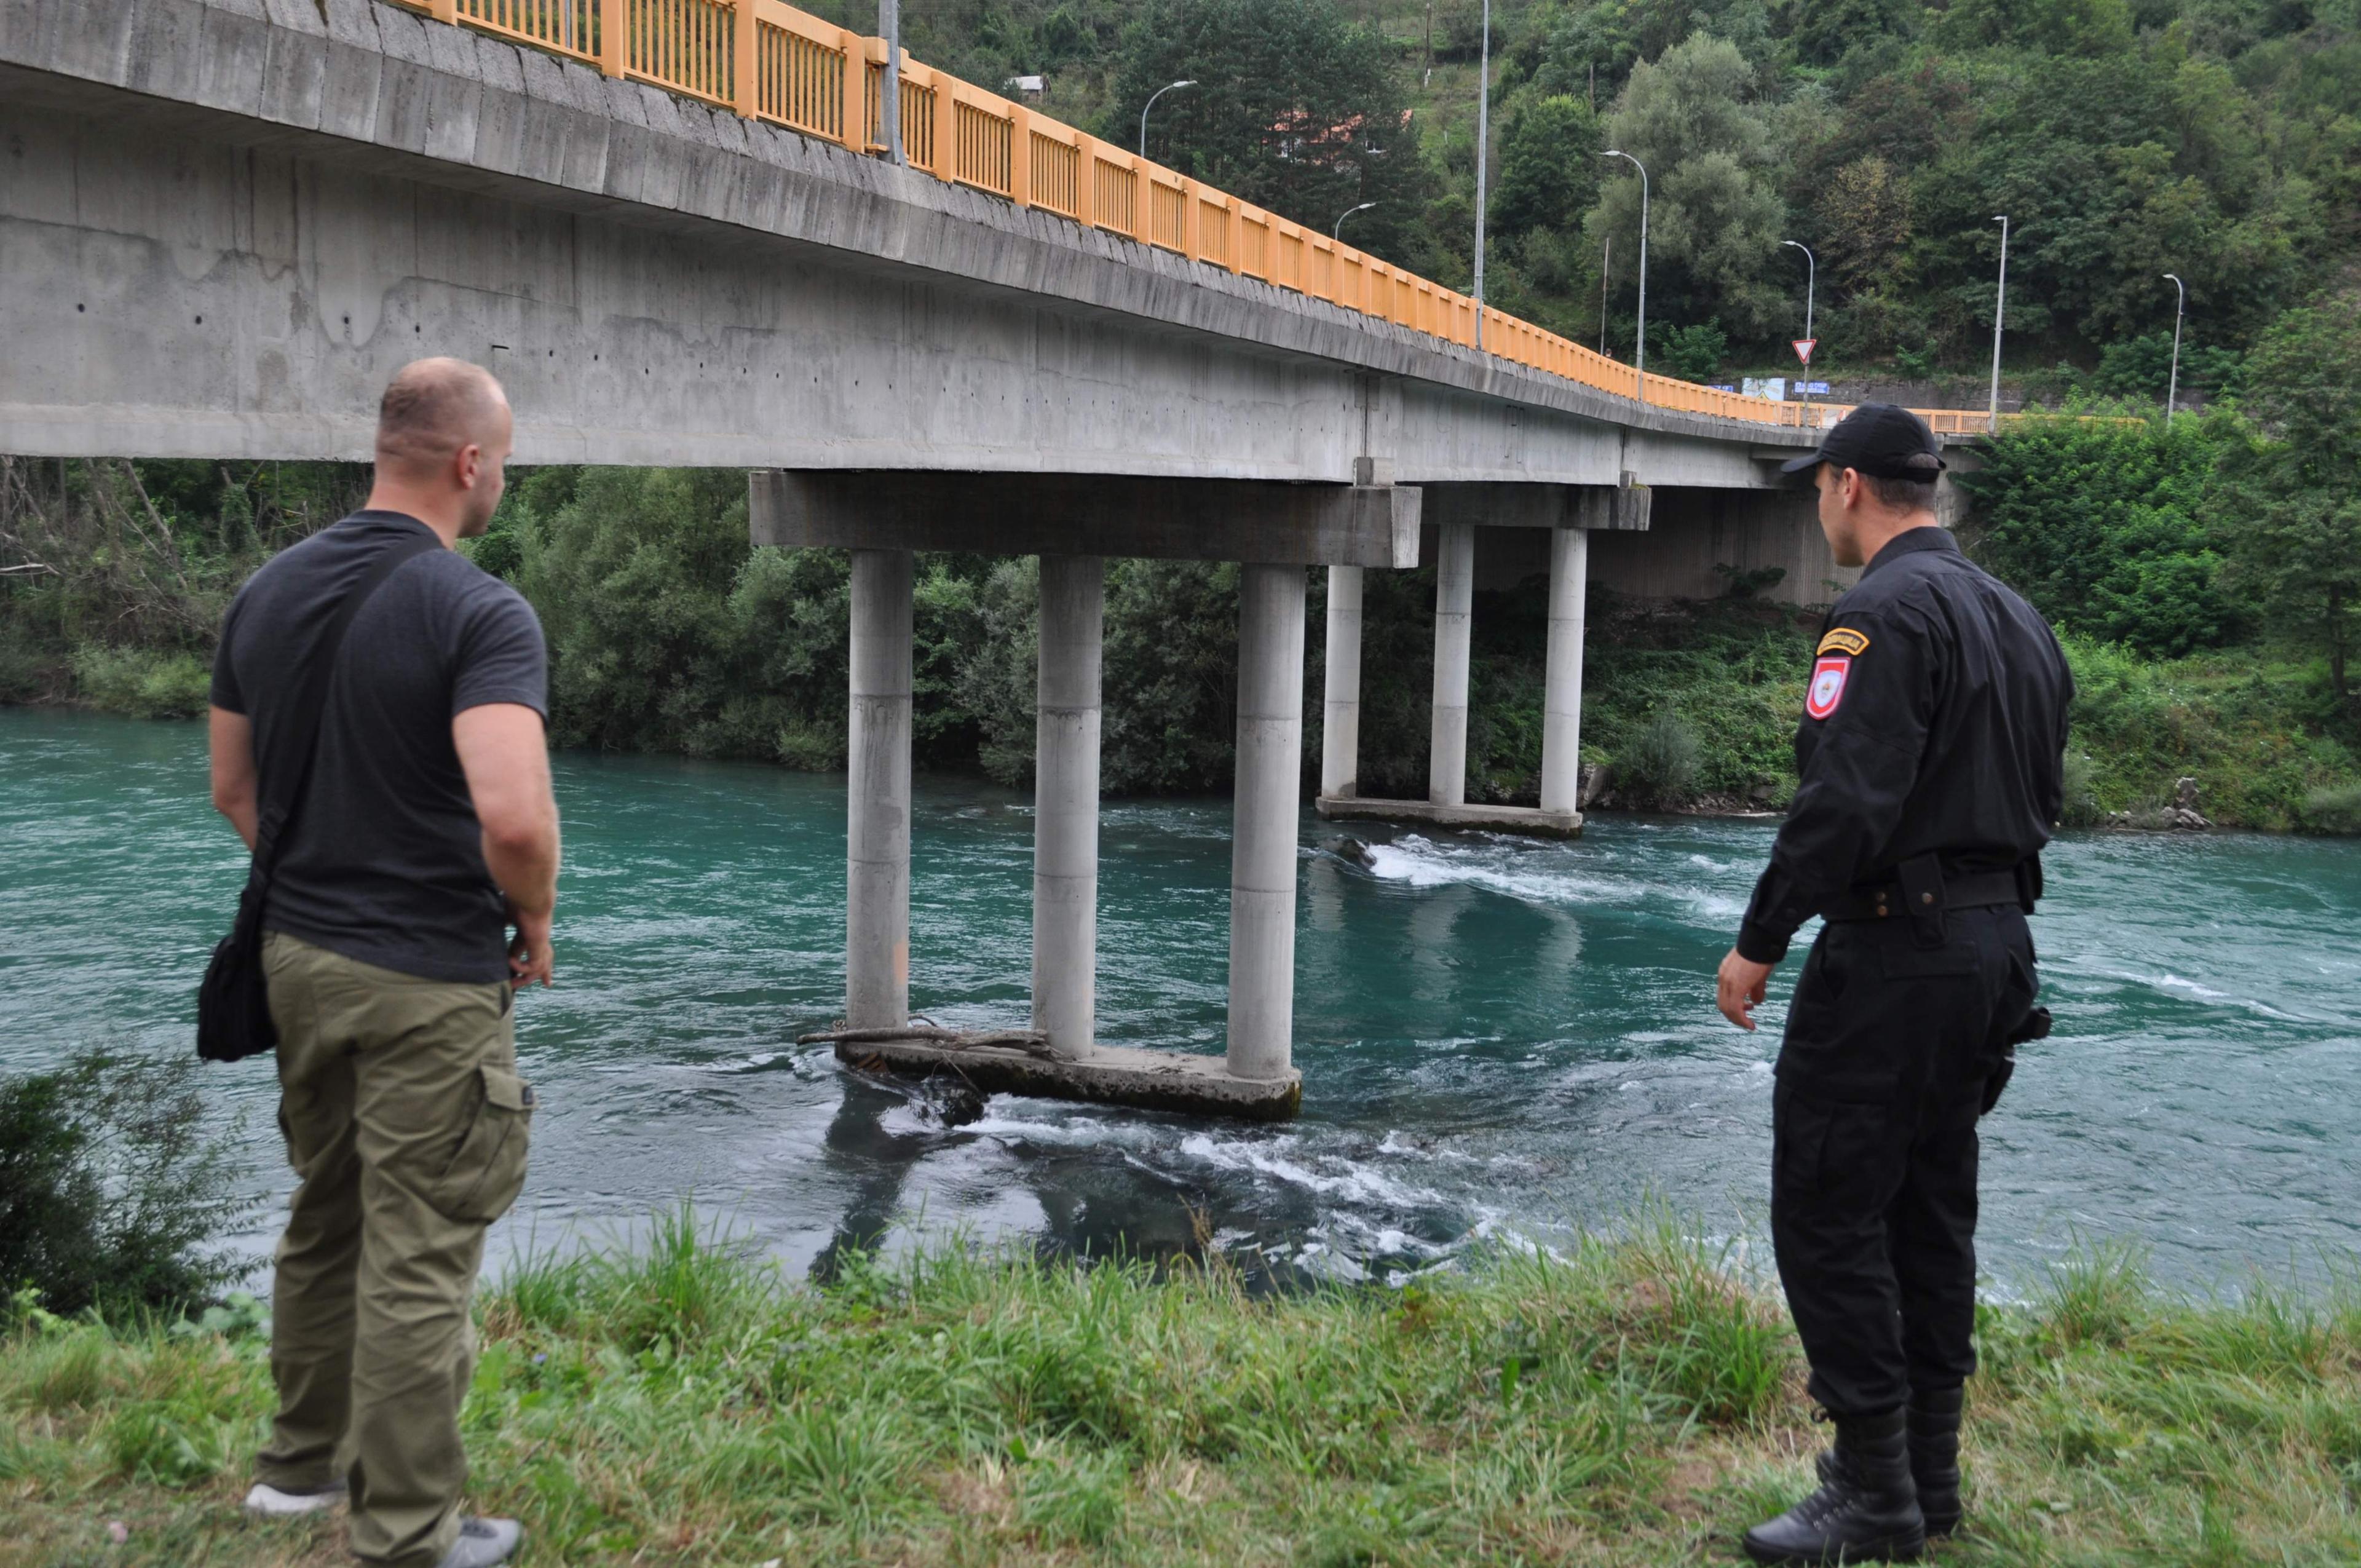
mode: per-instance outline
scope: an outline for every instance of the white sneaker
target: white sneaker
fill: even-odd
[[[508,1519],[464,1517],[459,1538],[441,1561],[437,1568],[491,1568],[507,1561],[521,1542],[522,1528],[517,1521]]]
[[[346,1484],[339,1478],[312,1490],[285,1490],[268,1484],[256,1483],[246,1496],[243,1506],[246,1512],[251,1515],[274,1518],[293,1517],[324,1511],[344,1501],[347,1491]]]

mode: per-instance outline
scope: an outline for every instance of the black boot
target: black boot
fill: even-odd
[[[1957,1529],[1962,1511],[1958,1458],[1964,1389],[1953,1387],[1943,1390],[1914,1390],[1907,1410],[1907,1437],[1911,1470],[1927,1537],[1948,1536]]]
[[[1784,1514],[1749,1531],[1743,1540],[1748,1555],[1757,1563],[1781,1564],[1828,1564],[1886,1561],[1916,1561],[1924,1550],[1926,1530],[1912,1482],[1904,1411],[1896,1410],[1875,1417],[1835,1417],[1836,1443],[1821,1465],[1823,1483],[1819,1489]]]

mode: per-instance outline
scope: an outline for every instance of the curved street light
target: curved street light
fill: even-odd
[[[1645,335],[1645,296],[1649,203],[1649,184],[1647,172],[1638,158],[1619,149],[1608,149],[1600,155],[1609,158],[1620,158],[1633,164],[1642,180],[1642,206],[1641,218],[1638,295],[1638,337],[1635,345],[1635,369],[1638,374],[1639,400],[1645,402],[1644,361]]]
[[[2175,282],[2177,293],[2176,317],[2167,409],[2167,425],[2169,431],[2172,422],[2177,393],[2177,370],[2181,334],[2182,320],[2185,313],[2185,285],[2175,274],[2163,274],[2163,278]]]
[[[1143,107],[1140,118],[1139,137],[1139,155],[1145,158],[1148,113],[1157,100],[1166,93],[1176,90],[1194,87],[1198,83],[1193,80],[1180,80],[1169,83],[1153,93]]]
[[[1350,216],[1359,212],[1370,209],[1378,204],[1377,201],[1368,201],[1346,209],[1344,213],[1340,214],[1332,228],[1332,241],[1338,240],[1342,223]]]
[[[1792,240],[1782,240],[1782,247],[1797,248],[1806,255],[1807,262],[1807,288],[1806,314],[1805,337],[1807,342],[1815,342],[1813,332],[1813,309],[1816,286],[1816,258],[1809,247]],[[1809,362],[1806,358],[1804,363],[1806,389],[1804,395],[1806,405],[1809,404]]]

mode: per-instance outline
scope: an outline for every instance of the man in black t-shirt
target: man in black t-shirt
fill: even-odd
[[[550,935],[560,844],[545,745],[545,653],[538,620],[521,596],[452,548],[484,531],[501,494],[512,422],[503,392],[487,371],[454,359],[427,359],[404,368],[383,395],[368,505],[258,570],[226,614],[214,670],[210,718],[214,802],[251,847],[261,802],[282,799],[302,775],[301,684],[345,598],[388,558],[398,560],[355,615],[337,652],[303,798],[284,838],[265,907],[265,963],[281,1081],[280,1124],[299,1183],[276,1256],[272,1362],[280,1406],[246,1507],[261,1515],[311,1513],[350,1493],[354,1552],[386,1568],[487,1568],[512,1553],[520,1533],[512,1520],[467,1519],[458,1508],[467,1469],[456,1419],[474,1365],[468,1305],[487,1229],[522,1190],[534,1091],[515,1072],[513,991],[552,978]]]

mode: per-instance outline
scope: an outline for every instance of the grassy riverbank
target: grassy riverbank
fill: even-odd
[[[1732,1286],[1716,1256],[1664,1229],[1553,1261],[1503,1254],[1400,1289],[1322,1289],[1256,1300],[1223,1267],[1080,1268],[934,1252],[905,1265],[857,1265],[828,1289],[793,1288],[672,1215],[645,1253],[522,1267],[483,1300],[484,1354],[466,1414],[478,1507],[522,1516],[535,1562],[581,1563],[1631,1563],[1727,1561],[1735,1532],[1803,1487],[1821,1431],[1807,1420],[1791,1336],[1774,1303]],[[2077,1264],[2028,1309],[1986,1310],[1968,1440],[1974,1531],[1941,1554],[1959,1564],[2350,1563],[2361,1551],[2361,1290],[2204,1306],[2165,1298],[2120,1257]],[[247,1525],[235,1506],[269,1408],[262,1341],[232,1313],[223,1331],[191,1333],[21,1321],[0,1347],[0,1564],[312,1564],[337,1559],[341,1522]]]

